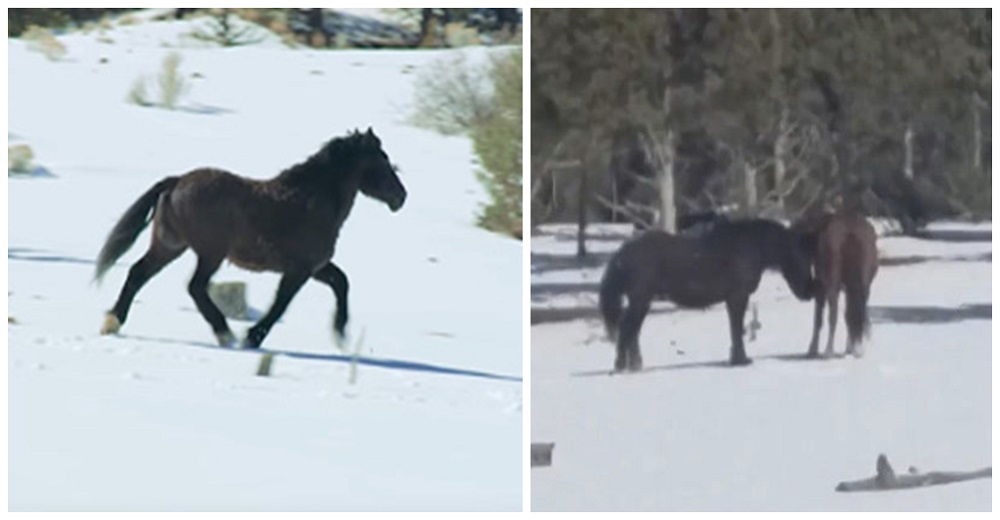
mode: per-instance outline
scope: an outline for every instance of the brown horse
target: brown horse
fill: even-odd
[[[339,233],[359,192],[386,203],[393,212],[402,208],[407,193],[371,127],[366,133],[354,132],[326,143],[315,155],[266,181],[247,179],[222,170],[205,168],[159,181],[128,208],[113,229],[99,254],[95,277],[99,282],[111,265],[128,250],[151,220],[153,224],[151,244],[143,257],[132,266],[115,305],[107,314],[100,333],[116,333],[125,322],[133,299],[146,282],[190,247],[198,257],[196,270],[187,288],[203,318],[210,324],[220,345],[235,346],[235,339],[222,313],[207,295],[208,282],[224,260],[253,271],[275,271],[283,274],[272,307],[248,332],[243,344],[247,348],[258,348],[304,282],[312,278],[331,287],[338,302],[333,324],[338,340],[342,340],[347,319],[348,278],[331,260]]]
[[[825,352],[826,357],[833,354],[833,343],[836,329],[839,294],[843,290],[846,300],[845,317],[848,333],[846,353],[860,358],[861,353],[857,348],[869,331],[870,326],[867,309],[870,287],[878,268],[878,260],[875,230],[863,215],[854,212],[824,213],[817,217],[811,217],[796,223],[792,228],[804,234],[807,249],[814,258],[818,290],[815,297],[814,331],[808,352],[809,357],[817,357],[824,305],[829,304],[829,334]]]

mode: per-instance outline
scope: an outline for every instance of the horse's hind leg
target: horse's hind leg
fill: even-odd
[[[210,325],[220,345],[225,346],[233,345],[235,338],[230,330],[223,314],[211,300],[207,291],[208,285],[212,275],[217,271],[222,262],[222,258],[217,258],[199,255],[196,270],[188,286],[188,290],[200,313]]]
[[[828,339],[825,351],[825,356],[832,356],[834,353],[834,340],[837,324],[837,317],[839,301],[840,289],[838,285],[828,292],[827,298],[829,306],[828,325]]]
[[[814,328],[812,337],[807,354],[808,357],[818,357],[818,348],[819,338],[823,322],[823,313],[825,305],[825,294],[820,293],[815,296]]]
[[[281,316],[294,296],[309,278],[308,271],[285,273],[280,282],[274,302],[263,318],[250,328],[244,343],[244,348],[258,348],[261,344],[273,325]]]
[[[749,294],[744,295],[740,295],[729,298],[726,303],[730,323],[731,341],[731,347],[730,364],[734,366],[747,365],[753,361],[746,354],[743,340],[744,328],[744,318],[749,298]]]
[[[185,248],[173,249],[154,241],[142,258],[132,265],[125,283],[113,308],[107,313],[101,329],[101,334],[107,334],[116,333],[126,321],[131,305],[138,291],[154,276],[164,267],[174,260],[184,252]]]
[[[345,273],[337,266],[331,262],[322,268],[313,275],[313,278],[331,287],[334,292],[337,302],[336,313],[334,319],[334,328],[338,342],[342,342],[345,335],[344,329],[348,318],[348,294],[349,284]]]
[[[620,320],[615,365],[615,371],[620,372],[625,370],[632,371],[638,371],[642,369],[643,363],[639,348],[638,339],[642,324],[650,308],[651,297],[644,295],[629,295],[627,308]]]

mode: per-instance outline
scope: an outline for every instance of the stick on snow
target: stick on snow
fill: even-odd
[[[879,454],[876,463],[876,477],[854,481],[840,482],[835,489],[839,492],[880,491],[903,489],[945,484],[980,478],[991,478],[992,468],[990,467],[968,472],[931,472],[923,474],[917,473],[902,475],[897,475],[884,454]]]

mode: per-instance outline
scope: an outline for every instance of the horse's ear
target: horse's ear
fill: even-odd
[[[367,131],[367,135],[371,137],[375,137],[373,130],[371,126],[370,125]]]

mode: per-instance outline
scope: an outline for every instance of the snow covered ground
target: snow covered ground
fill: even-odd
[[[884,237],[878,241],[884,264],[873,284],[871,302],[872,334],[863,359],[803,360],[812,331],[813,304],[796,302],[779,274],[767,274],[754,298],[762,328],[746,348],[755,363],[743,368],[728,368],[728,329],[724,305],[701,311],[677,311],[671,303],[657,303],[643,326],[640,340],[647,373],[609,377],[614,352],[596,315],[596,287],[604,268],[601,260],[579,268],[570,267],[575,246],[571,228],[558,226],[544,230],[549,236],[532,242],[533,317],[532,342],[531,442],[554,442],[553,466],[531,469],[532,510],[796,510],[819,511],[897,510],[991,511],[991,479],[921,489],[878,493],[835,493],[836,483],[874,476],[876,455],[884,452],[899,473],[914,465],[921,471],[974,470],[992,465],[991,376],[991,224],[951,224],[931,226],[932,239]],[[610,240],[593,240],[594,252],[613,251],[626,231],[612,227],[595,229],[594,234]],[[841,316],[835,348],[843,353],[845,327]]]
[[[8,141],[28,144],[51,177],[8,177],[8,389],[9,509],[14,510],[521,510],[521,243],[474,227],[474,211],[485,195],[474,177],[470,140],[444,137],[404,124],[415,76],[444,52],[377,52],[289,50],[269,40],[253,47],[209,48],[186,37],[195,22],[145,22],[100,33],[60,35],[69,55],[53,62],[14,39],[8,39]],[[92,285],[93,261],[108,231],[128,205],[159,178],[209,165],[264,179],[314,153],[327,139],[372,126],[400,171],[410,196],[399,214],[360,196],[341,235],[335,259],[352,280],[350,329],[363,358],[353,385],[347,356],[335,349],[330,328],[335,301],[328,287],[307,283],[268,338],[265,347],[278,351],[270,378],[255,377],[259,353],[218,349],[185,289],[195,261],[190,252],[158,274],[140,293],[120,337],[97,335],[104,311],[113,304],[130,264],[144,252],[148,234],[110,271],[103,286]],[[126,104],[126,94],[140,75],[155,76],[165,54],[182,52],[181,71],[191,86],[176,111]],[[266,310],[277,284],[277,274],[252,274],[225,265],[214,280],[246,280],[250,307]],[[486,49],[469,49],[472,60],[483,59]],[[252,323],[230,322],[241,335]]]

